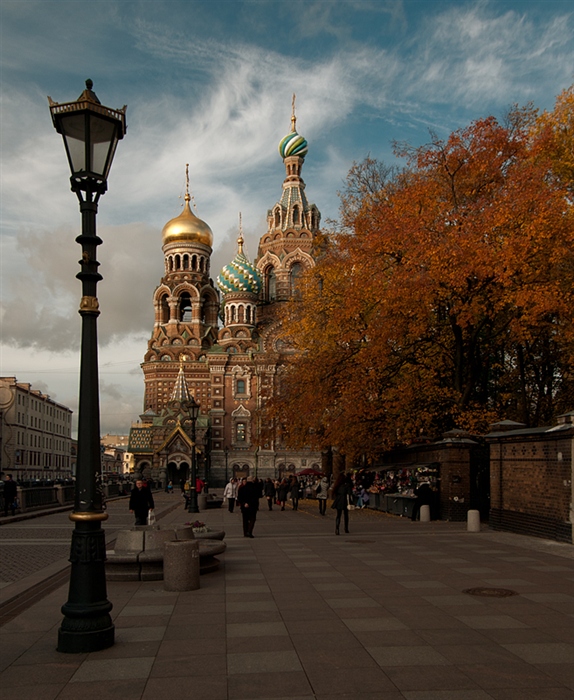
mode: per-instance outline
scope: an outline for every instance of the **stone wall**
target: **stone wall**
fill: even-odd
[[[574,426],[572,422],[572,414],[560,417],[558,426],[550,428],[524,429],[518,424],[511,426],[492,426],[496,429],[486,436],[490,449],[491,499],[490,526],[494,529],[547,538],[572,543],[572,495]],[[506,427],[502,431],[496,427]]]

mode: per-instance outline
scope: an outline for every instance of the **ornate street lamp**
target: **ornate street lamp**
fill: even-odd
[[[87,79],[85,90],[76,102],[56,104],[48,97],[53,123],[58,133],[62,134],[71,170],[71,189],[78,197],[82,219],[82,234],[75,239],[82,247],[81,270],[76,276],[82,283],[82,297],[79,310],[82,320],[76,484],[74,509],[69,517],[75,524],[72,536],[70,559],[71,569],[68,601],[62,607],[63,619],[58,636],[58,651],[68,653],[85,653],[107,648],[114,644],[114,626],[109,615],[113,605],[107,600],[105,572],[105,535],[100,523],[108,517],[103,508],[102,497],[98,484],[101,475],[97,324],[99,306],[96,291],[97,284],[102,278],[98,271],[97,246],[103,242],[96,234],[96,219],[98,200],[107,188],[107,179],[117,143],[126,134],[125,105],[120,111],[104,107],[92,91],[93,83]]]
[[[197,478],[196,447],[196,424],[200,409],[199,405],[192,396],[190,400],[186,405],[186,407],[192,420],[192,459],[190,485],[189,503],[188,510],[189,513],[199,513],[196,484]]]

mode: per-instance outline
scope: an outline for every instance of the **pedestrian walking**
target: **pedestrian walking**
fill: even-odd
[[[287,479],[283,478],[279,485],[277,491],[279,503],[282,511],[284,511],[288,493],[289,493],[289,483]]]
[[[226,485],[223,493],[223,497],[227,499],[228,507],[228,511],[233,514],[237,496],[237,492],[238,486],[236,478],[232,477]]]
[[[344,533],[350,533],[348,528],[349,522],[348,508],[350,503],[350,499],[352,495],[352,481],[350,475],[346,475],[345,472],[341,472],[332,488],[333,503],[331,507],[336,510],[336,527],[335,529],[336,535],[340,535],[340,527],[341,515],[343,515],[344,521]]]
[[[276,489],[274,484],[271,478],[267,478],[264,485],[264,495],[268,503],[268,509],[270,512],[273,508],[273,502],[276,496]]]
[[[323,476],[315,485],[315,492],[318,503],[319,508],[319,512],[321,516],[326,516],[326,509],[329,483],[327,477]]]
[[[135,516],[135,525],[146,525],[148,517],[149,511],[154,509],[154,500],[150,489],[144,485],[143,480],[138,479],[130,494],[129,509]]]
[[[294,511],[298,510],[298,506],[300,494],[300,486],[299,481],[295,475],[292,474],[290,482],[290,496],[292,503],[293,509]]]
[[[242,514],[244,537],[253,538],[253,531],[259,507],[260,487],[256,482],[254,477],[250,477],[238,488],[237,498]]]
[[[8,516],[8,510],[10,510],[12,515],[15,515],[17,500],[17,485],[11,474],[7,474],[4,483],[3,495],[4,501],[4,517]]]

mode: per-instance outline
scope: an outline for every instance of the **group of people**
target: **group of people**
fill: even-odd
[[[280,480],[273,480],[269,478],[263,481],[254,477],[245,477],[241,479],[232,477],[224,488],[223,496],[227,503],[229,512],[233,513],[237,504],[242,512],[244,537],[253,537],[253,531],[261,497],[266,499],[269,511],[273,510],[273,505],[278,505],[281,511],[285,510],[287,499],[290,498],[293,510],[297,510],[301,493],[301,485],[296,475],[291,475]],[[336,512],[336,521],[335,532],[339,536],[341,520],[343,516],[344,532],[349,533],[349,519],[348,511],[353,495],[353,483],[350,474],[341,473],[331,488],[327,476],[321,476],[315,484],[313,490],[318,503],[319,512],[321,516],[326,516],[327,500],[330,495],[333,500],[332,507]]]

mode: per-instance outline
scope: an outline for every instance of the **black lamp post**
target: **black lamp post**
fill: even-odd
[[[76,524],[72,536],[70,559],[71,569],[68,601],[61,607],[64,617],[58,635],[58,651],[68,653],[85,653],[107,648],[114,644],[114,626],[109,615],[113,605],[107,600],[105,572],[105,537],[101,524],[108,516],[103,510],[101,492],[97,485],[101,476],[97,322],[99,307],[96,291],[97,284],[102,278],[98,271],[97,246],[103,242],[96,234],[96,217],[98,201],[107,189],[107,178],[118,141],[126,133],[125,108],[115,110],[102,106],[92,90],[92,80],[86,80],[86,89],[76,102],[58,104],[48,98],[54,126],[63,137],[71,172],[71,189],[78,197],[82,219],[82,234],[75,239],[82,247],[81,270],[76,276],[82,283],[82,296],[79,312],[82,318],[77,463],[74,511],[68,516]]]
[[[197,478],[196,447],[196,424],[200,409],[199,404],[191,397],[189,404],[189,413],[192,420],[192,459],[189,500],[188,513],[199,513],[196,484]]]

